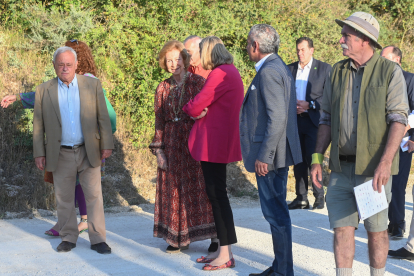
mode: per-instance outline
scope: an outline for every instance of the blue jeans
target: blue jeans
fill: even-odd
[[[256,174],[258,188],[261,206],[264,217],[270,223],[275,257],[272,265],[274,272],[272,275],[280,275],[289,276],[294,275],[293,267],[292,244],[292,233],[291,222],[288,207],[286,201],[286,188],[287,184],[288,168],[280,168],[274,171],[270,171],[264,176],[259,176]]]

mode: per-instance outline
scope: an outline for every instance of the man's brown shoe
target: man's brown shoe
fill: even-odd
[[[75,248],[77,244],[66,241],[62,241],[57,248],[57,252],[67,252],[71,251],[71,249]]]

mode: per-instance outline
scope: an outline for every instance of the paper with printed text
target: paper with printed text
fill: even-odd
[[[388,208],[388,205],[385,193],[384,185],[379,194],[378,191],[374,191],[372,184],[372,180],[363,183],[354,188],[354,192],[357,204],[359,216],[362,221],[374,215],[387,208]]]

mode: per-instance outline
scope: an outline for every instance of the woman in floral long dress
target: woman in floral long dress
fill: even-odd
[[[155,136],[150,146],[151,152],[157,156],[158,171],[154,218],[154,237],[163,238],[169,245],[166,251],[171,253],[186,249],[191,242],[213,238],[217,237],[211,205],[206,193],[204,179],[200,164],[192,158],[188,149],[188,139],[194,120],[182,111],[182,107],[201,90],[205,82],[203,77],[187,72],[189,57],[181,42],[173,40],[166,43],[159,54],[159,66],[173,75],[159,84],[156,91],[155,100]]]

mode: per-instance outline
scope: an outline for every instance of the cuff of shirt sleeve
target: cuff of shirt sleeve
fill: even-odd
[[[319,120],[319,125],[326,125],[331,126],[331,114],[326,112],[323,110],[322,109],[322,113]]]
[[[412,111],[410,115],[409,113],[408,119],[408,123],[412,129],[414,126],[414,110],[413,113]]]
[[[389,124],[395,122],[401,123],[402,124],[407,125],[408,121],[406,116],[402,114],[395,113],[391,113],[386,116],[386,123]]]

